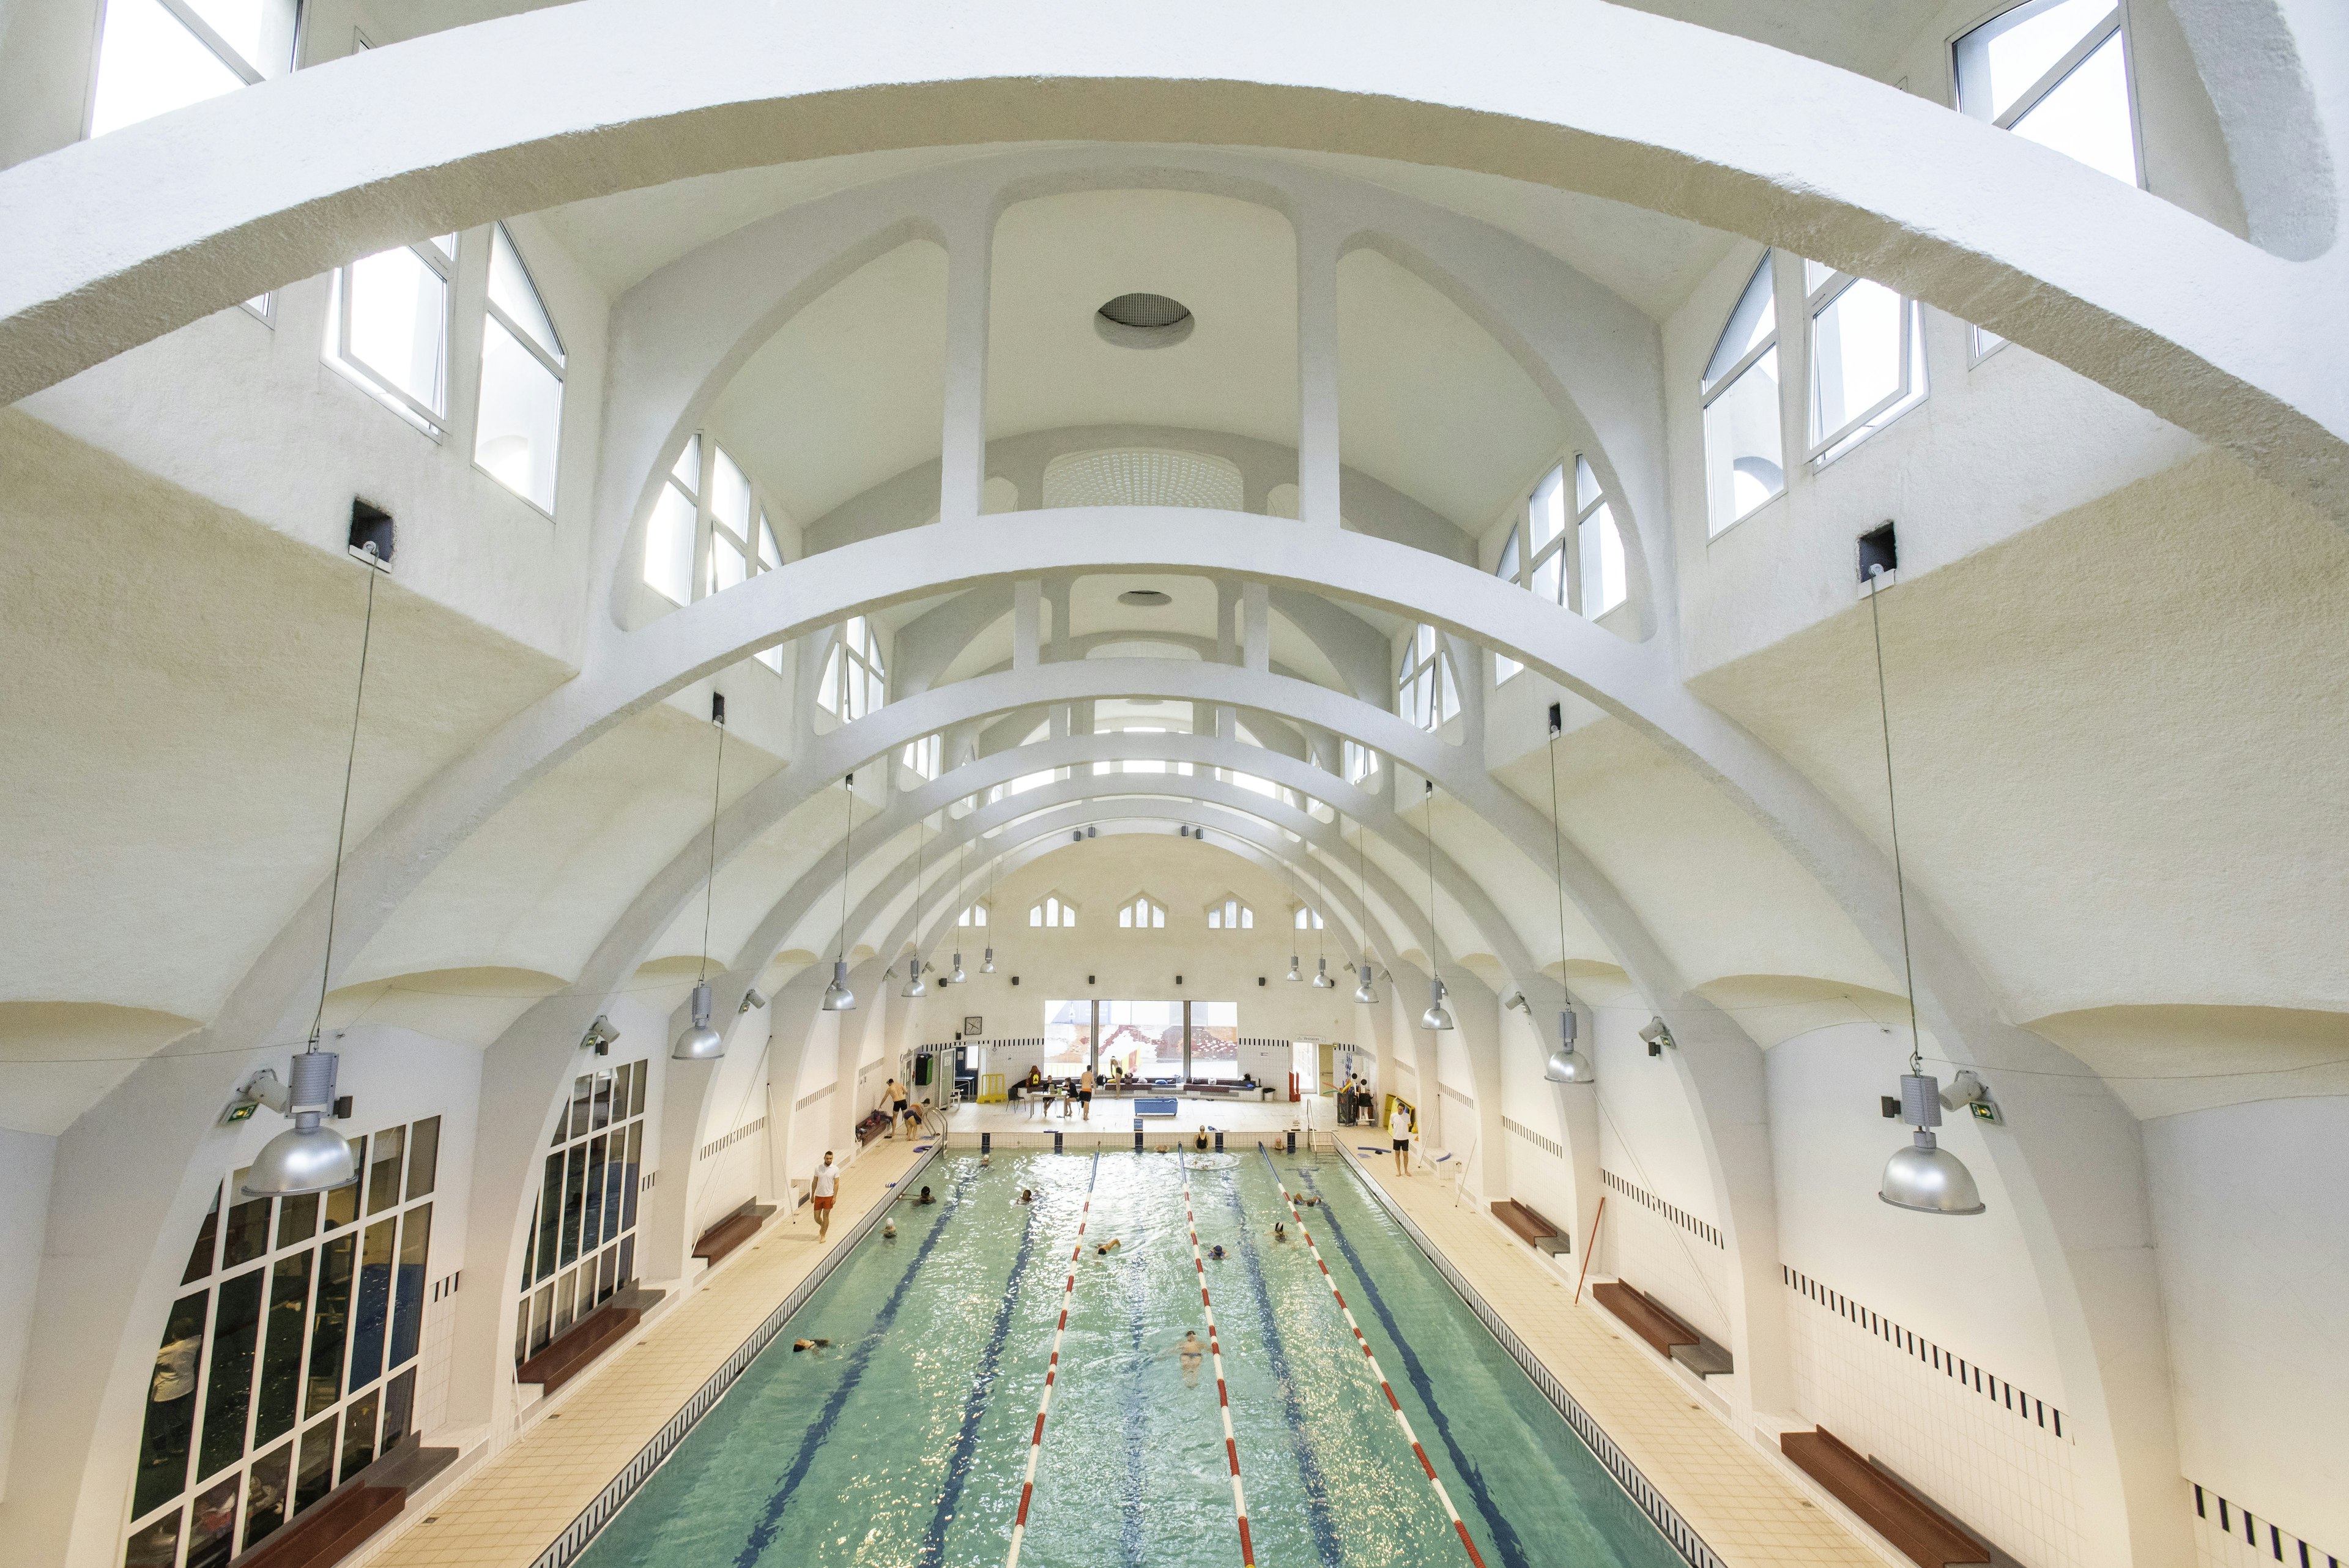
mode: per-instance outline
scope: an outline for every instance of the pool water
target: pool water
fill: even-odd
[[[1194,1158],[1120,1151],[1097,1155],[946,1154],[920,1173],[937,1203],[895,1202],[896,1238],[868,1235],[580,1559],[585,1568],[1000,1564],[1006,1557],[1081,1213],[1092,1206],[1019,1561],[1035,1568],[1174,1568],[1243,1562],[1212,1365],[1189,1380],[1175,1347],[1188,1329],[1206,1329],[1184,1212],[1186,1172],[1202,1249],[1222,1243],[1228,1256],[1206,1263],[1256,1560],[1267,1565],[1467,1564],[1469,1558],[1303,1244],[1270,1234],[1286,1214],[1278,1182],[1326,1199],[1304,1218],[1484,1563],[1494,1568],[1558,1564],[1661,1568],[1682,1562],[1398,1227],[1338,1158],[1251,1154]],[[789,1349],[802,1335],[833,1342],[811,1355]]]

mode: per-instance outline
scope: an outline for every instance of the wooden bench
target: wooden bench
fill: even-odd
[[[755,1204],[744,1205],[705,1231],[698,1240],[691,1254],[694,1258],[705,1260],[713,1268],[756,1234],[766,1218],[775,1211],[773,1207]]]
[[[636,1326],[643,1313],[636,1305],[623,1305],[616,1297],[554,1340],[516,1369],[516,1381],[541,1385],[543,1396],[551,1396]]]
[[[1592,1286],[1592,1296],[1660,1355],[1670,1356],[1676,1345],[1697,1345],[1703,1336],[1634,1287],[1621,1282],[1608,1282]]]
[[[1548,1255],[1570,1252],[1570,1237],[1527,1205],[1513,1199],[1496,1199],[1490,1205],[1493,1215],[1513,1232],[1537,1251]]]
[[[350,1554],[405,1509],[406,1488],[365,1485],[356,1477],[296,1520],[235,1561],[235,1568],[326,1568]]]
[[[1990,1564],[1993,1556],[1986,1546],[1946,1518],[1942,1513],[1821,1428],[1813,1431],[1782,1433],[1781,1447],[1785,1456],[1889,1542],[1923,1568],[1946,1568],[1952,1564]]]

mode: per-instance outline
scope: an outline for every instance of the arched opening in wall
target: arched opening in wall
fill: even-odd
[[[995,230],[991,273],[987,421],[990,473],[1017,484],[1022,505],[1171,504],[1263,512],[1273,485],[1294,483],[1298,403],[1295,242],[1288,220],[1272,209],[1228,196],[1164,189],[1076,192],[1033,198],[1007,209]]]

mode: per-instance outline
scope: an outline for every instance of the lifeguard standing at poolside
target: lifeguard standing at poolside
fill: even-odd
[[[828,1239],[828,1228],[835,1199],[839,1169],[833,1163],[833,1151],[827,1150],[811,1182],[811,1199],[819,1231],[820,1241]]]

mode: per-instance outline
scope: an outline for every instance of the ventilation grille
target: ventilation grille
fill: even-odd
[[[1042,504],[1045,509],[1122,504],[1242,510],[1243,488],[1239,469],[1223,459],[1185,452],[1151,449],[1116,449],[1066,455],[1051,462],[1043,477]]]

